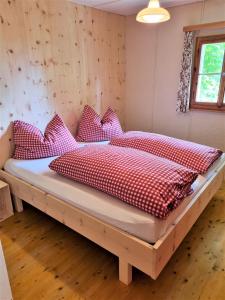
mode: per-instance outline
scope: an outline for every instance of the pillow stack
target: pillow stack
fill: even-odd
[[[44,134],[36,127],[23,121],[14,121],[13,126],[13,132],[15,147],[13,158],[18,159],[37,159],[62,155],[73,150],[77,149],[79,145],[68,129],[59,115],[55,115],[52,120],[48,124]],[[113,137],[115,137],[123,133],[119,120],[115,112],[110,108],[107,110],[102,119],[100,117],[90,106],[86,105],[83,112],[79,126],[77,140],[81,142],[97,142],[109,140]]]
[[[21,121],[14,121],[13,126],[13,133],[15,146],[14,159],[36,159],[61,155],[67,152],[73,151],[79,147],[78,143],[76,141],[62,120],[59,115],[55,115],[53,119],[49,123],[46,128],[44,135],[42,133],[39,129],[32,125]]]
[[[76,136],[77,141],[84,142],[97,142],[110,140],[114,137],[119,135],[123,133],[119,120],[115,112],[110,108],[106,112],[102,118],[93,110],[90,106],[86,105],[83,112],[79,126],[78,131],[77,138]]]

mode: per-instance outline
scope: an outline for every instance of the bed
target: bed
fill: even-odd
[[[5,170],[0,170],[0,177],[9,184],[14,198],[17,211],[22,211],[22,200],[29,203],[49,215],[113,253],[119,257],[119,279],[127,285],[132,281],[132,266],[136,267],[150,276],[156,279],[176,249],[220,186],[224,178],[225,158],[224,153],[213,165],[204,176],[199,175],[193,185],[194,193],[190,196],[185,198],[181,205],[171,213],[166,220],[161,220],[150,215],[99,191],[65,178],[48,169],[48,165],[54,158],[34,160],[21,160],[9,159],[5,165]]]

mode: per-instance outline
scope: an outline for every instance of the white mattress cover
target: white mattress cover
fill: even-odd
[[[49,169],[48,166],[56,157],[32,160],[23,160],[9,159],[5,164],[4,169],[9,173],[53,195],[101,220],[116,227],[121,229],[150,243],[154,243],[165,233],[169,226],[173,224],[185,208],[191,201],[196,194],[200,189],[218,168],[225,159],[225,153],[223,156],[217,160],[203,178],[200,174],[193,185],[194,193],[190,196],[184,199],[177,209],[173,210],[165,220],[161,220],[113,197],[86,185],[75,182],[60,175]]]

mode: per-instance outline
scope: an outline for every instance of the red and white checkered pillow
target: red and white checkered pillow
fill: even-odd
[[[197,172],[188,169],[171,161],[135,149],[111,146],[110,145],[102,146],[91,146],[83,147],[68,153],[52,161],[49,167],[56,172],[69,178],[95,188],[111,195],[123,201],[159,218],[164,218],[175,208],[176,208],[183,199],[192,192],[191,185],[198,175]]]
[[[39,129],[32,125],[18,120],[13,122],[13,133],[15,146],[14,159],[36,159],[61,155],[67,152],[74,150],[79,147],[77,142],[71,134],[61,118],[56,114],[49,123],[46,128],[44,135],[42,133]]]
[[[81,142],[96,142],[108,140],[123,133],[119,120],[115,112],[110,108],[107,110],[102,119],[90,106],[86,105],[84,108],[81,118],[76,139]]]
[[[111,145],[124,147],[128,147],[138,149],[170,160],[182,165],[186,167],[194,170],[203,175],[210,167],[214,162],[217,159],[222,155],[222,151],[214,148],[199,144],[154,133],[143,132],[135,131],[130,131],[118,137],[113,138],[110,143]]]

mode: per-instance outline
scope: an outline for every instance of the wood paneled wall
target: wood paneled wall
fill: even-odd
[[[123,122],[123,107],[125,87],[125,17],[74,4],[66,0],[0,0],[0,6],[0,148],[0,167],[8,156],[11,145],[11,131],[9,126],[10,122],[16,119],[21,119],[34,124],[43,130],[46,124],[56,112],[60,114],[70,129],[74,134],[83,106],[87,103],[94,107],[100,114],[110,105],[116,110]]]

